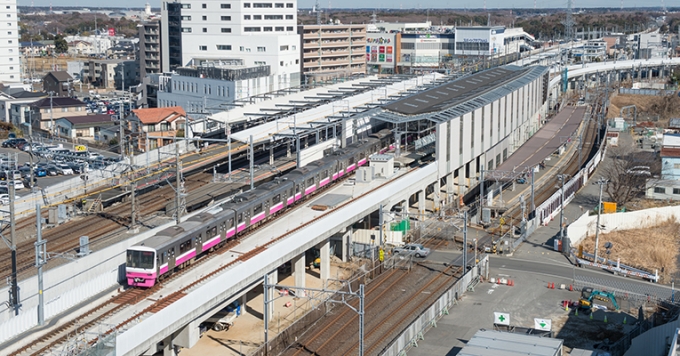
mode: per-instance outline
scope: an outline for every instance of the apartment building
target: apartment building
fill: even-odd
[[[4,21],[0,25],[2,29],[0,32],[0,83],[21,83],[21,63],[19,48],[19,38],[18,15],[16,0],[0,0],[0,17]]]
[[[143,78],[150,74],[162,73],[163,69],[161,66],[161,28],[159,20],[144,21],[138,26],[139,34],[139,57],[138,57],[140,72],[140,78]]]
[[[366,72],[366,25],[354,25],[330,24],[328,25],[302,25],[298,27],[298,32],[301,36],[301,45],[302,49],[300,69],[304,77],[304,82],[309,83],[331,80],[335,78],[351,76],[353,74],[362,74]]]
[[[162,64],[163,71],[171,71],[177,68],[200,66],[207,62],[218,60],[243,60],[244,67],[267,66],[271,68],[270,92],[300,85],[300,41],[297,32],[297,4],[296,0],[260,1],[243,0],[237,1],[172,0],[162,2],[161,40]]]
[[[90,84],[98,88],[107,89],[125,90],[133,86],[139,84],[139,70],[138,63],[133,60],[117,60],[92,59],[85,62],[83,70],[82,81]]]

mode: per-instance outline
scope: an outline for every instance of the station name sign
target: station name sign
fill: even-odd
[[[481,39],[469,38],[465,38],[464,37],[463,42],[472,43],[487,43],[489,42],[488,39]]]

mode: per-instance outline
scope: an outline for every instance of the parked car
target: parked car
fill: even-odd
[[[12,138],[7,140],[2,143],[2,147],[7,148],[15,148],[17,144],[22,142],[26,142],[26,140],[22,138]]]
[[[74,174],[80,174],[87,170],[85,166],[86,164],[87,163],[70,162],[66,164],[72,169],[72,170]]]
[[[74,174],[74,173],[70,166],[66,164],[59,164],[57,165],[56,165],[58,173],[64,175],[70,175]]]
[[[430,253],[430,249],[425,247],[421,244],[406,244],[406,245],[399,247],[394,248],[393,251],[394,254],[409,255],[413,255],[419,258],[428,256]]]
[[[31,168],[26,166],[24,166],[18,169],[21,174],[21,178],[26,178],[30,179],[31,175]]]
[[[49,176],[56,176],[59,174],[56,166],[52,165],[50,165],[45,168]]]
[[[22,181],[18,179],[14,179],[16,180],[10,181],[10,184],[14,184],[15,189],[24,189],[25,187]],[[8,187],[8,181],[6,180],[2,181],[0,181],[0,187]]]
[[[9,194],[0,194],[0,204],[4,205],[8,205],[9,203]]]
[[[41,167],[38,167],[34,169],[34,173],[35,177],[43,177],[47,176],[47,171],[46,169]]]

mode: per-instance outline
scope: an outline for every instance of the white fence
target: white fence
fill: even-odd
[[[668,206],[670,207],[654,208],[637,211],[611,214],[601,214],[600,225],[606,226],[605,232],[610,232],[616,230],[625,230],[650,227],[654,226],[661,222],[671,219],[675,219],[680,221],[680,206]],[[586,213],[567,227],[567,235],[574,246],[578,244],[588,236],[595,234],[597,216],[590,216]]]

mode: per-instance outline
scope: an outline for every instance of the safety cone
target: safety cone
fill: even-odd
[[[569,287],[569,291],[573,291],[573,285],[570,285]]]
[[[591,311],[589,318],[591,320],[593,320],[593,314]]]
[[[609,322],[607,320],[607,317],[605,313],[604,319],[604,323],[605,323]]]
[[[627,323],[627,319],[624,315],[623,324],[626,324]]]
[[[547,288],[550,289],[551,289],[551,285],[548,281]]]
[[[555,289],[555,284],[553,283],[555,282],[551,283],[551,289]]]
[[[578,316],[578,307],[576,307],[575,310],[575,316]]]

